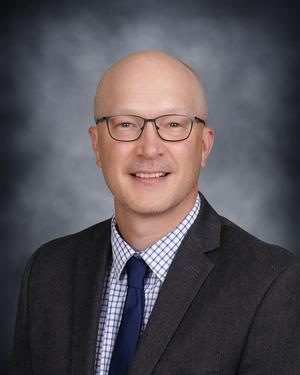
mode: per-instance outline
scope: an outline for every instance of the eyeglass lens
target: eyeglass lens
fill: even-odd
[[[130,115],[119,115],[117,116],[113,116],[108,118],[108,125],[110,133],[112,137],[118,140],[122,140],[127,141],[134,140],[138,138],[143,130],[145,120],[141,117]],[[162,116],[156,119],[155,122],[156,128],[161,138],[172,141],[180,140],[184,139],[189,135],[192,125],[192,121],[190,117],[181,115],[169,115],[165,116]]]

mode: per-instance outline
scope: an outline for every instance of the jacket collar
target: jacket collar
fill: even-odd
[[[175,257],[162,287],[143,335],[142,336],[133,362],[128,375],[139,374],[147,375],[151,374],[153,370],[192,302],[207,277],[214,267],[214,264],[206,257],[205,253],[220,246],[220,242],[221,222],[220,218],[208,203],[201,193],[201,208],[198,217],[188,232],[181,245]]]
[[[76,245],[73,252],[77,252],[74,276],[74,281],[72,317],[72,350],[71,357],[72,375],[92,375],[94,372],[94,364],[98,326],[100,312],[101,298],[104,285],[106,267],[111,258],[110,229],[110,219],[102,223],[98,224],[91,228],[89,238]]]

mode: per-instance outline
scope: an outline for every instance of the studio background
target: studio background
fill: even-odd
[[[111,216],[113,209],[111,196],[95,163],[87,130],[93,122],[92,102],[98,80],[103,72],[115,61],[131,52],[147,49],[159,49],[174,55],[191,65],[200,75],[206,89],[209,106],[209,126],[216,128],[216,141],[207,166],[201,175],[200,188],[217,211],[265,241],[276,243],[299,254],[298,236],[299,228],[299,94],[298,71],[299,47],[298,10],[294,2],[222,1],[143,1],[120,1],[88,2],[34,2],[23,4],[12,3],[7,9],[2,24],[1,95],[1,171],[3,175],[1,186],[1,355],[1,374],[6,374],[12,341],[18,291],[24,266],[31,254],[43,243],[56,237],[75,232]]]

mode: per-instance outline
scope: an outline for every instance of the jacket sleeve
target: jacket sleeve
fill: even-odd
[[[10,375],[29,375],[33,374],[31,362],[30,339],[29,313],[28,298],[29,291],[30,277],[32,266],[34,261],[34,257],[33,255],[27,264],[23,275],[19,297],[18,303],[16,323],[15,326],[15,331],[12,357],[11,362]]]
[[[268,289],[258,308],[251,326],[240,364],[238,374],[241,375],[264,375],[268,374],[277,375],[295,375],[300,374],[300,262],[293,265],[277,276]]]

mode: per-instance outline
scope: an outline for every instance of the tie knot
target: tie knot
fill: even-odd
[[[133,256],[127,261],[125,268],[126,267],[128,282],[128,287],[143,289],[144,285],[144,279],[146,275],[148,268],[147,264],[140,258],[137,258]]]

